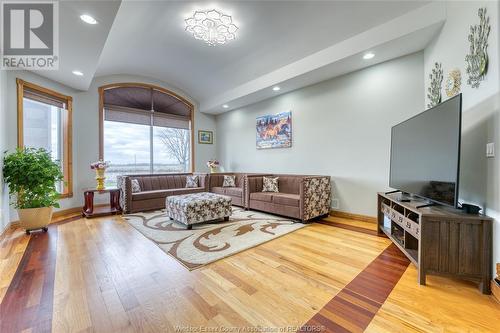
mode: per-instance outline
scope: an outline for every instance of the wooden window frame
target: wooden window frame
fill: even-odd
[[[17,142],[19,148],[24,148],[24,126],[23,122],[24,102],[24,89],[28,88],[64,101],[66,105],[67,116],[63,118],[63,145],[62,149],[63,153],[63,172],[65,184],[63,193],[60,194],[60,198],[69,198],[73,197],[73,179],[72,146],[72,107],[73,101],[71,96],[67,96],[47,88],[16,78],[17,88],[17,127],[18,131]]]
[[[194,172],[195,158],[194,149],[195,151],[194,131],[195,133],[194,124],[194,108],[193,104],[183,97],[165,88],[156,85],[144,83],[127,82],[125,83],[116,83],[104,85],[98,88],[99,100],[99,145],[99,159],[104,159],[104,91],[108,89],[127,87],[137,87],[154,89],[169,95],[177,99],[187,105],[191,112],[190,123],[191,148],[190,157],[190,173]]]

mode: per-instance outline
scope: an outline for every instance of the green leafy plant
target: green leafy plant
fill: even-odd
[[[63,175],[58,164],[51,159],[51,154],[44,149],[26,148],[20,148],[12,153],[5,152],[3,171],[4,181],[8,184],[11,196],[15,196],[13,203],[14,207],[18,209],[48,207],[59,207],[58,201],[59,195],[56,189],[56,182],[63,180]]]

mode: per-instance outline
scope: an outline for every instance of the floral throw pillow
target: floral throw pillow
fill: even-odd
[[[278,177],[263,177],[263,185],[262,192],[279,192],[278,183]]]
[[[198,176],[196,175],[192,175],[194,176],[187,176],[186,179],[186,188],[197,188],[198,186]]]
[[[221,186],[226,187],[236,187],[235,180],[235,176],[224,175],[223,185]]]
[[[137,179],[132,179],[131,181],[131,185],[132,193],[134,193],[141,192],[141,188],[139,183]]]

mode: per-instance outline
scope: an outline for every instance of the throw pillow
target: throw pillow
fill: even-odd
[[[279,192],[278,185],[278,177],[263,177],[263,185],[262,192]]]
[[[198,186],[198,175],[195,175],[191,176],[186,176],[186,188],[197,188]]]
[[[226,187],[236,187],[235,181],[235,177],[233,174],[232,176],[224,175],[223,185],[221,186]]]
[[[139,183],[137,179],[132,179],[131,181],[132,193],[134,193],[141,192],[141,188]]]

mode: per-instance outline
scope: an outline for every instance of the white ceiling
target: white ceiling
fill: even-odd
[[[276,84],[283,87],[280,93],[292,90],[382,61],[423,49],[445,19],[444,6],[438,7],[428,1],[225,1],[214,2],[167,1],[80,1],[61,2],[60,53],[61,65],[59,71],[47,71],[38,73],[77,89],[87,90],[93,77],[114,74],[128,74],[152,77],[179,88],[198,102],[202,112],[223,113],[222,104],[229,104],[231,109],[276,95],[269,88]],[[195,10],[216,8],[232,16],[238,28],[236,40],[222,46],[211,47],[194,38],[184,31],[184,19],[192,15]],[[92,15],[99,21],[98,25],[88,26],[77,18],[84,12]],[[362,52],[368,49],[375,50],[378,55],[370,62],[359,61]],[[83,71],[85,77],[77,77],[70,73],[75,69]]]
[[[87,90],[94,76],[99,60],[104,45],[116,14],[120,5],[120,1],[59,1],[59,70],[37,71],[37,74],[48,78],[79,90]],[[88,14],[96,18],[99,23],[95,25],[90,25],[83,22],[79,17],[83,14]],[[81,71],[84,75],[80,77],[72,74],[73,69]]]

